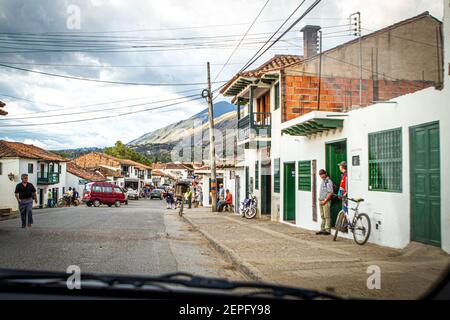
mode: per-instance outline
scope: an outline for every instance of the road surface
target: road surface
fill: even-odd
[[[138,201],[130,201],[130,205],[119,208],[103,206],[99,208],[80,207],[36,210],[34,216],[34,225],[32,229],[20,229],[20,219],[0,221],[0,268],[6,268],[65,272],[69,266],[75,265],[80,267],[82,272],[87,273],[130,275],[158,275],[175,272],[187,272],[205,276],[224,277],[230,279],[243,279],[242,275],[238,272],[211,247],[204,238],[179,218],[175,210],[166,210],[164,202],[157,200],[142,200]]]

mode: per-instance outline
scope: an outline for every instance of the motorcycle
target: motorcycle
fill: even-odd
[[[257,199],[255,196],[251,196],[251,197],[246,199],[241,203],[240,212],[242,213],[242,217],[244,217],[248,219],[251,219],[255,217],[257,213]]]

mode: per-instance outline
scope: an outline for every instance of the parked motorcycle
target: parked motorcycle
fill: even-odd
[[[242,214],[242,216],[248,219],[251,219],[255,217],[257,213],[257,199],[256,197],[252,195],[251,197],[244,200],[241,204],[240,211]]]

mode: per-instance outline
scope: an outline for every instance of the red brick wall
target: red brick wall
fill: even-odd
[[[318,109],[318,95],[319,79],[315,76],[303,76],[283,75],[282,97],[283,105],[283,122],[296,118],[302,115]],[[329,111],[336,112],[345,111],[354,106],[359,106],[359,79],[341,78],[321,78],[320,111]],[[397,81],[379,80],[363,80],[362,85],[362,106],[372,105],[374,101],[381,101],[388,100],[429,87],[434,85],[434,82],[412,81],[401,80]]]

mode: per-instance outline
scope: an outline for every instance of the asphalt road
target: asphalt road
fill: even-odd
[[[6,268],[65,272],[70,265],[80,266],[82,272],[89,273],[132,275],[158,275],[175,272],[187,272],[199,275],[240,279],[244,278],[209,245],[204,238],[179,218],[175,210],[166,210],[164,202],[157,200],[131,201],[129,205],[118,208],[103,206],[99,208],[90,208],[86,207],[34,210],[34,225],[32,229],[20,229],[20,219],[0,221],[0,268]]]

